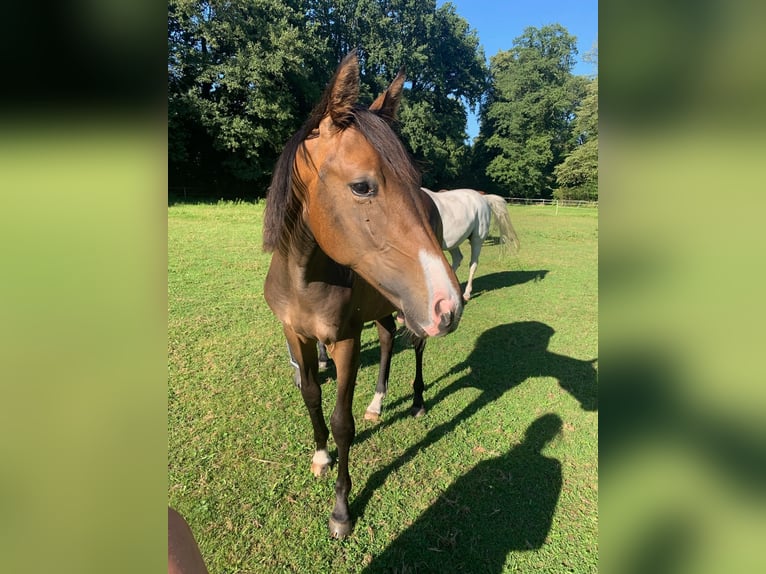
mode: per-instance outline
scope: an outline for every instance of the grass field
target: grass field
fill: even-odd
[[[343,541],[329,539],[326,523],[334,500],[334,471],[319,481],[308,471],[314,448],[310,423],[298,390],[294,387],[281,328],[263,300],[262,287],[270,256],[260,251],[263,204],[221,203],[214,205],[175,205],[168,208],[169,383],[168,388],[168,500],[189,520],[211,573],[314,572],[596,572],[598,563],[597,522],[598,471],[597,336],[597,272],[598,212],[594,209],[510,206],[510,215],[523,245],[519,254],[504,255],[498,245],[485,245],[474,284],[474,293],[456,333],[427,342],[424,364],[427,416],[415,420],[408,415],[415,356],[403,335],[397,338],[382,423],[364,422],[362,415],[372,395],[377,374],[378,348],[374,326],[365,328],[354,410],[358,430],[349,461],[353,487],[349,501],[357,524],[351,536]],[[331,369],[323,389],[326,418],[332,410],[335,395]],[[467,278],[467,260],[457,274],[462,282]]]

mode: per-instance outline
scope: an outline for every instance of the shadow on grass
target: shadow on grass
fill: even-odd
[[[535,270],[533,271],[504,271],[483,275],[476,276],[473,281],[471,300],[479,297],[485,292],[530,282],[538,282],[544,279],[548,273],[548,270]]]
[[[558,380],[560,386],[579,402],[582,409],[588,411],[598,410],[598,395],[597,372],[594,365],[596,360],[581,360],[550,352],[547,347],[555,331],[549,326],[539,322],[530,321],[499,325],[481,334],[468,358],[454,366],[446,373],[426,385],[425,397],[427,410],[432,408],[452,394],[464,388],[473,387],[483,392],[450,422],[434,429],[428,434],[437,433],[425,446],[431,444],[482,408],[501,397],[504,393],[533,377],[552,377]],[[386,416],[412,398],[405,396],[385,406],[383,420],[374,427],[365,429],[357,433],[354,444],[361,443],[378,430],[410,416],[409,408],[391,416]],[[444,379],[465,371],[465,375],[439,390],[431,397],[429,391],[434,388]]]
[[[508,552],[538,549],[545,543],[562,486],[561,464],[558,460],[544,456],[541,451],[562,429],[562,420],[556,414],[545,414],[528,426],[523,442],[499,457],[481,462],[450,486],[447,491],[381,554],[376,556],[364,572],[502,572]]]
[[[472,299],[478,298],[484,292],[495,290],[522,284],[532,281],[536,282],[544,279],[548,272],[547,270],[536,270],[534,271],[507,271],[492,273],[488,275],[475,278],[473,284],[474,288]],[[360,368],[378,364],[380,357],[380,348],[377,343],[367,342],[362,345],[360,356]],[[393,355],[405,350],[415,352],[408,334],[404,328],[398,328],[394,344]],[[369,325],[365,328],[375,329],[373,322]],[[334,372],[328,378],[334,376]]]
[[[432,407],[460,389],[471,387],[481,392],[456,416],[431,429],[423,439],[407,449],[391,463],[373,474],[351,504],[352,516],[361,516],[374,491],[382,485],[389,474],[400,468],[420,452],[447,436],[462,422],[469,419],[486,406],[499,399],[507,392],[530,378],[544,376],[557,377],[560,385],[576,398],[585,410],[597,410],[597,377],[593,361],[583,361],[549,352],[547,347],[554,330],[547,325],[537,322],[521,322],[501,325],[488,330],[480,335],[473,350],[465,361],[453,367],[430,386],[451,375],[466,371],[463,376],[441,389],[429,402]],[[384,417],[384,421],[357,434],[354,443],[359,444],[382,427],[409,416],[408,411],[403,411],[389,420]]]

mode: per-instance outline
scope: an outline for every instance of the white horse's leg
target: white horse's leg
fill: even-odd
[[[472,283],[478,264],[479,257],[482,245],[484,240],[477,234],[475,234],[470,237],[471,251],[471,255],[468,279],[463,296],[463,300],[467,302],[470,298],[472,290]]]
[[[452,260],[452,266],[453,272],[456,272],[462,261],[463,260],[463,256],[458,246],[456,246],[448,250],[451,256]]]

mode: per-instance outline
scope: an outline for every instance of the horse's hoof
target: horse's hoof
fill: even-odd
[[[369,410],[366,410],[365,414],[364,415],[364,419],[370,421],[375,422],[379,422],[381,419],[380,414]]]
[[[411,415],[415,418],[419,418],[425,415],[426,411],[424,407],[412,407],[411,410]]]
[[[321,371],[326,370],[328,365],[329,364],[325,361],[319,361],[318,365],[318,369]]]
[[[351,521],[344,522],[338,521],[331,517],[330,516],[329,523],[329,527],[330,533],[333,538],[342,539],[347,537],[351,533],[352,529],[352,525]]]

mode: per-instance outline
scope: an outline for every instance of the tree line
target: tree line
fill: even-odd
[[[437,189],[462,186],[478,188],[505,196],[597,198],[597,80],[572,75],[577,40],[558,24],[526,29],[509,50],[493,55],[488,66],[478,36],[449,2],[438,8],[433,0],[172,0],[168,3],[168,175],[171,192],[184,187],[197,197],[254,199],[265,195],[272,169],[287,139],[305,120],[341,58],[352,50],[358,50],[362,80],[361,101],[371,101],[391,80],[401,66],[406,67],[407,80],[398,126],[399,134],[422,173],[424,185]],[[474,142],[466,142],[467,108],[479,111],[480,131]]]

